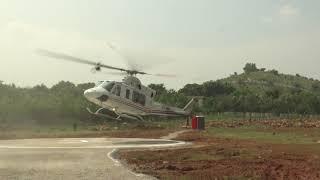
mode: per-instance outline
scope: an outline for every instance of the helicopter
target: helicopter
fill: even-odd
[[[155,101],[154,99],[157,94],[155,90],[143,85],[137,75],[173,76],[172,75],[156,74],[151,74],[138,70],[121,68],[107,65],[97,62],[68,55],[63,53],[59,53],[42,49],[38,49],[37,52],[41,55],[52,58],[85,64],[93,66],[93,71],[101,71],[103,68],[117,71],[112,74],[117,74],[124,75],[122,82],[106,80],[98,81],[93,88],[88,89],[84,91],[84,97],[89,101],[99,106],[100,108],[94,111],[88,108],[87,111],[91,114],[98,116],[102,116],[118,120],[125,118],[143,120],[147,117],[161,116],[168,117],[190,117],[195,100],[193,97],[183,108],[168,106]],[[103,111],[113,112],[116,116],[111,116]]]

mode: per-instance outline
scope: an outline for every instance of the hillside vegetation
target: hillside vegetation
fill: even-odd
[[[189,84],[182,88],[179,92],[187,96],[204,96],[204,107],[199,111],[208,112],[258,112],[280,114],[280,113],[289,114],[320,114],[320,81],[310,78],[300,76],[299,74],[293,75],[282,74],[275,70],[258,69],[254,63],[247,63],[242,74],[235,73],[229,77],[219,80],[206,82],[202,84]]]
[[[245,86],[254,91],[260,94],[264,92],[269,90],[278,89],[282,91],[291,92],[296,92],[303,91],[320,95],[320,81],[312,78],[303,77],[298,74],[294,75],[283,74],[279,74],[278,71],[274,70],[268,71],[258,69],[255,71],[250,72],[245,72],[239,75],[233,75],[220,81],[224,82],[229,83],[233,85],[238,88]]]

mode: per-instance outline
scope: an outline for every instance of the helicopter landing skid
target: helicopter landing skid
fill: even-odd
[[[86,108],[89,113],[93,115],[99,116],[107,118],[114,120],[121,120],[121,116],[117,114],[119,116],[116,118],[111,116],[103,113],[101,113],[99,112],[103,110],[106,108],[100,108],[97,110],[96,111],[96,112],[91,111],[91,109],[90,108]]]
[[[138,115],[128,114],[122,114],[131,119],[133,119],[143,121],[145,121],[143,117]]]
[[[91,109],[90,108],[86,108],[89,113],[93,115],[104,117],[114,120],[123,120],[122,117],[126,117],[130,119],[134,119],[142,121],[144,121],[144,118],[142,116],[129,114],[121,114],[115,111],[113,111],[117,116],[118,117],[114,117],[107,114],[106,114],[99,112],[103,110],[106,108],[100,108],[95,112],[91,111]]]
[[[117,108],[112,108],[112,111],[118,116],[114,119],[121,120],[122,120],[121,117],[124,118],[134,119],[144,121],[143,117],[139,116],[140,115],[136,115],[125,113],[119,113],[117,110]],[[105,108],[100,108],[101,110]]]

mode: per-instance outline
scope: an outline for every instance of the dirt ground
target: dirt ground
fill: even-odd
[[[210,127],[223,127],[234,128],[246,126],[257,126],[271,128],[307,128],[305,129],[314,128],[320,128],[320,121],[317,119],[284,119],[264,120],[254,119],[250,120],[246,119],[247,120],[234,120],[222,121],[224,120],[216,121],[210,121],[207,126]]]
[[[277,180],[292,179],[303,179],[307,180],[320,179],[320,157],[319,144],[285,144],[269,143],[251,140],[225,138],[212,136],[205,136],[201,133],[197,132],[188,132],[181,135],[176,139],[193,142],[193,146],[181,149],[137,151],[128,151],[122,150],[119,155],[125,161],[136,171],[142,173],[149,174],[160,179],[273,179]]]

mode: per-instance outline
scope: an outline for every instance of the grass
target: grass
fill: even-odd
[[[226,113],[213,113],[206,115],[206,117],[205,118],[209,120],[222,121],[231,121],[241,119],[243,119],[243,113],[228,113],[230,114]]]
[[[261,141],[272,143],[289,144],[314,144],[316,141],[317,143],[316,138],[318,137],[312,137],[308,134],[304,134],[303,132],[292,129],[292,131],[288,130],[284,131],[280,130],[266,130],[261,128],[251,127],[240,127],[238,128],[209,128],[207,132],[207,135],[212,136],[229,138],[236,139],[245,139]],[[320,135],[319,137],[318,135],[319,139],[320,141]]]

